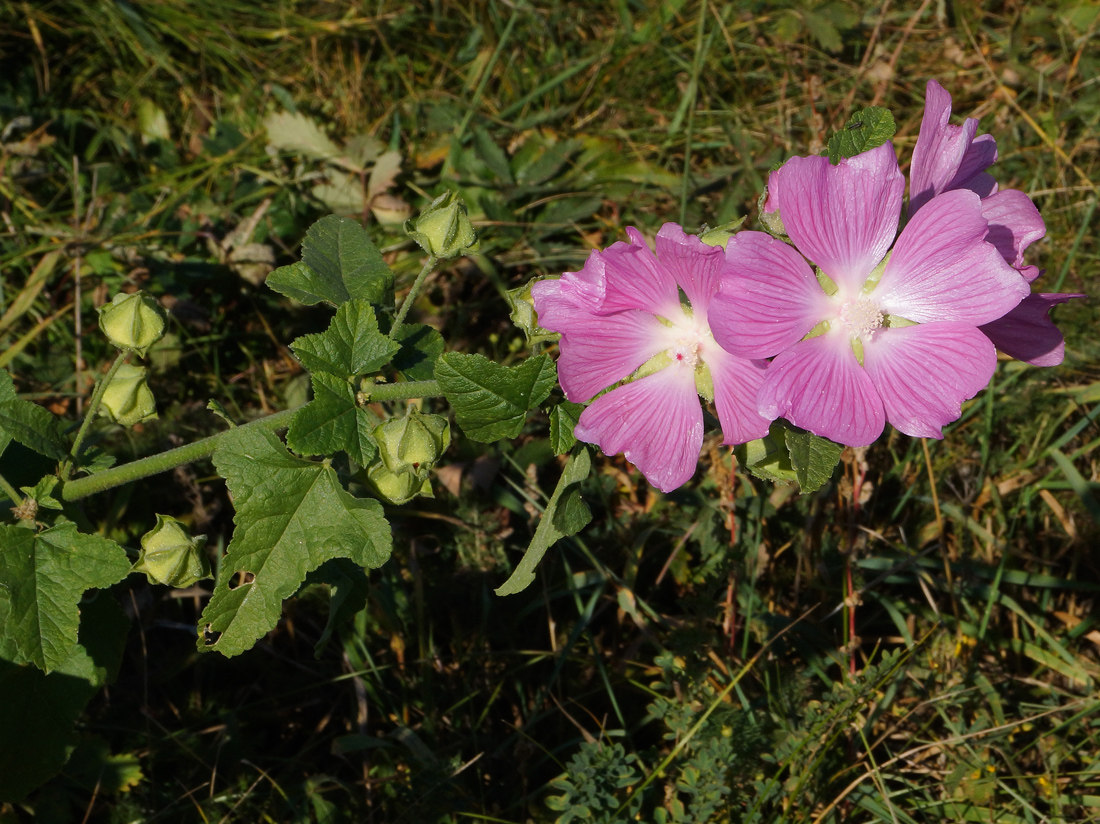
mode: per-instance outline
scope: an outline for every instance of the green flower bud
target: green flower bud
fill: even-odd
[[[758,200],[759,221],[768,233],[779,239],[787,239],[787,234],[781,216],[779,208],[769,212],[764,209],[768,198],[768,192],[766,188]]]
[[[424,415],[413,409],[404,418],[393,418],[377,426],[373,432],[383,464],[390,473],[412,474],[420,481],[426,479],[429,471],[450,444],[449,424],[446,418],[438,415]]]
[[[380,461],[371,466],[367,472],[368,484],[378,497],[391,504],[398,505],[406,503],[417,496],[434,497],[429,480],[425,477],[419,477],[412,471],[392,472],[387,468],[384,462]]]
[[[140,555],[132,570],[145,573],[150,583],[158,583],[180,588],[186,588],[203,579],[212,577],[209,562],[204,549],[206,536],[191,537],[184,524],[174,518],[157,514],[157,525],[142,537]]]
[[[124,426],[132,426],[139,423],[157,418],[155,399],[145,380],[146,368],[123,363],[118,369],[103,394],[100,412],[111,420]]]
[[[440,258],[447,258],[460,255],[478,248],[478,241],[473,227],[468,217],[466,206],[460,197],[452,191],[447,191],[426,208],[415,221],[410,220],[405,222],[405,231],[412,238],[428,253]]]
[[[124,350],[132,350],[143,357],[149,348],[162,338],[165,330],[166,315],[155,299],[146,293],[140,291],[132,294],[116,294],[111,303],[99,308],[101,328],[113,345]]]
[[[524,333],[528,343],[555,341],[562,337],[557,333],[551,332],[539,326],[531,294],[531,286],[540,279],[535,278],[522,286],[506,292],[506,297],[511,308],[510,319],[514,325],[521,329]]]

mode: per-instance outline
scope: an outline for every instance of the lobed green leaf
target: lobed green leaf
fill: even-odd
[[[298,337],[290,347],[301,362],[312,373],[323,372],[349,380],[355,377],[379,371],[402,348],[380,332],[374,307],[368,301],[357,299],[348,301],[340,305],[326,332]]]
[[[431,380],[434,376],[435,366],[439,357],[445,350],[445,343],[441,334],[431,326],[419,324],[405,324],[398,329],[395,339],[401,345],[401,349],[393,358],[392,365],[407,380],[412,381]]]
[[[302,261],[276,270],[269,275],[266,283],[273,289],[306,305],[312,305],[324,301],[336,306],[355,299],[378,305],[392,304],[393,274],[364,228],[352,219],[333,215],[320,219],[309,229],[303,242]]]
[[[219,473],[225,478],[236,507],[234,534],[221,565],[215,590],[202,616],[199,649],[218,650],[229,657],[241,653],[277,625],[283,601],[299,589],[308,573],[333,558],[347,558],[361,567],[379,568],[389,557],[393,545],[390,530],[379,501],[356,499],[343,489],[334,469],[325,464],[308,462],[291,455],[272,432],[242,427],[225,434],[212,459]]]
[[[470,355],[451,352],[442,355],[436,365],[435,376],[454,410],[457,421],[467,436],[476,441],[489,442],[518,436],[522,430],[527,410],[535,407],[548,396],[556,381],[556,370],[550,356],[542,355],[530,358],[517,367],[504,367],[481,355]]]
[[[354,387],[346,381],[322,371],[311,374],[314,398],[294,415],[287,433],[287,442],[291,449],[302,455],[330,456],[339,451],[345,451],[355,461],[364,467],[372,461],[378,452],[371,434],[378,421],[369,411],[358,404]]]
[[[128,576],[131,565],[125,551],[117,543],[98,536],[80,533],[73,522],[65,522],[39,532],[20,526],[0,526],[0,657],[17,664],[32,663],[47,673],[62,666],[70,657],[77,642],[79,619],[78,603],[86,590],[110,586]]]

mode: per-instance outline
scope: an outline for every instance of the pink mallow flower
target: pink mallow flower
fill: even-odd
[[[626,229],[631,242],[619,242],[601,251],[592,251],[581,271],[534,284],[531,291],[540,326],[561,333],[558,378],[568,400],[586,402],[606,389],[634,375],[634,379],[597,397],[581,415],[574,433],[580,440],[598,445],[605,454],[623,453],[653,485],[666,493],[688,481],[695,471],[703,438],[703,415],[698,395],[713,399],[727,445],[764,437],[771,421],[757,413],[755,400],[767,366],[766,362],[731,355],[715,344],[708,322],[709,305],[718,288],[725,255],[721,248],[709,246],[672,223],[666,223],[656,237],[656,256],[635,228]],[[681,303],[680,290],[687,296],[688,306]]]
[[[997,160],[997,146],[991,134],[977,135],[978,120],[967,117],[961,126],[951,125],[952,100],[950,95],[936,80],[929,80],[926,87],[925,111],[911,161],[909,215],[913,215],[943,193],[961,189],[973,191],[981,197],[982,213],[990,225],[987,242],[992,243],[1029,285],[1042,273],[1036,266],[1024,264],[1023,254],[1029,245],[1045,236],[1045,225],[1037,209],[1026,194],[1017,190],[999,190],[995,179],[985,171]],[[1025,299],[1004,316],[982,326],[981,330],[1006,354],[1037,366],[1053,366],[1061,363],[1064,356],[1064,338],[1050,318],[1049,311],[1053,306],[1084,295],[1049,293],[1029,293]]]
[[[977,328],[1010,312],[1029,293],[1025,280],[986,239],[990,229],[978,194],[964,189],[943,193],[926,204],[896,239],[905,183],[890,143],[832,165],[823,157],[794,157],[774,174],[774,200],[793,247],[760,232],[741,232],[729,240],[720,291],[711,302],[710,319],[715,340],[733,354],[748,358],[774,357],[758,397],[758,409],[764,417],[782,416],[799,427],[846,445],[867,446],[881,434],[887,421],[906,435],[942,438],[942,426],[959,417],[962,403],[988,384],[997,363],[993,343]],[[806,258],[820,267],[820,280]]]

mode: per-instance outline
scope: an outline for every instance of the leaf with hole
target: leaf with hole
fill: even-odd
[[[392,547],[390,528],[378,501],[357,499],[344,490],[333,467],[306,461],[291,455],[273,433],[242,427],[224,434],[212,460],[219,474],[225,478],[236,509],[234,534],[222,563],[214,592],[201,618],[198,648],[233,656],[246,650],[277,625],[283,602],[300,588],[308,573],[333,558],[347,558],[361,567],[378,568],[389,558]]]

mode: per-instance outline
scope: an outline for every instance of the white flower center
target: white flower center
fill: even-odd
[[[868,337],[883,325],[884,315],[872,300],[865,296],[844,302],[841,306],[838,315],[838,320],[851,337],[863,340]]]
[[[694,369],[699,364],[702,342],[697,334],[692,336],[679,338],[667,351],[668,356],[674,361]]]

